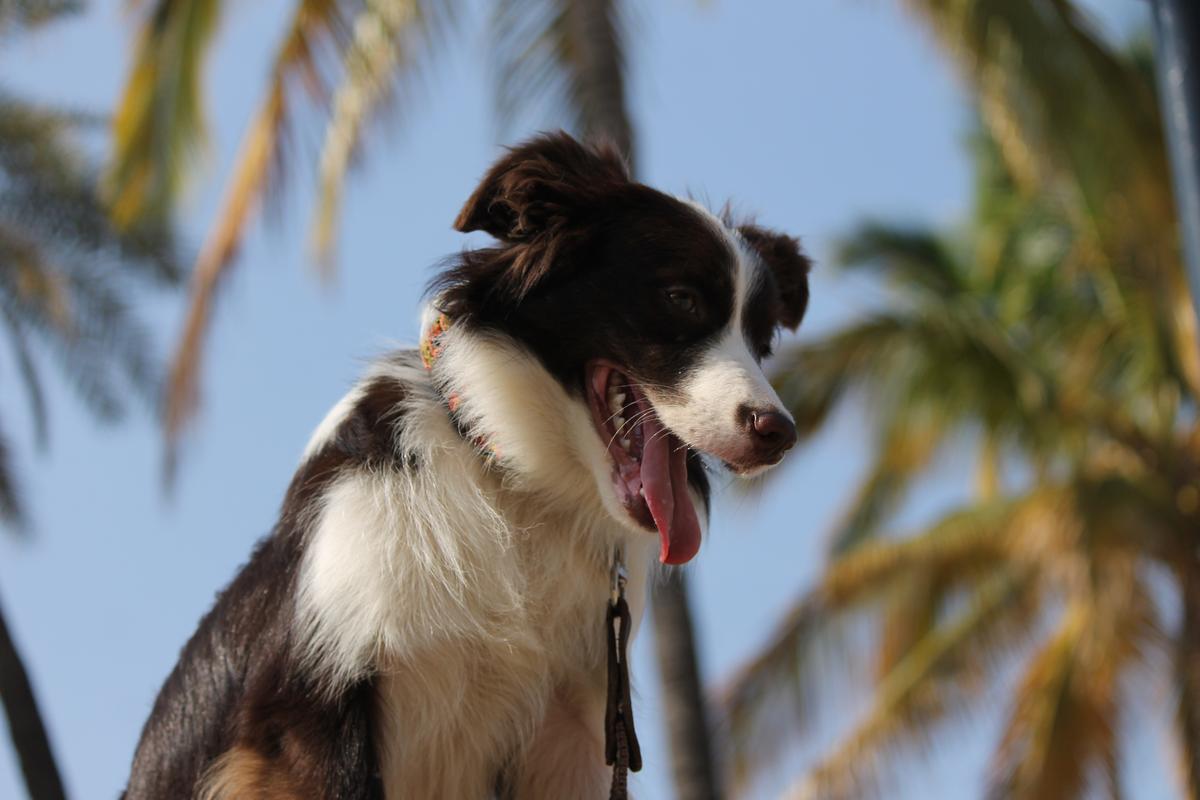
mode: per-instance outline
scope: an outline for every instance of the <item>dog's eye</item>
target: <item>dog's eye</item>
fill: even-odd
[[[698,292],[690,287],[684,286],[672,286],[664,289],[664,296],[671,305],[690,316],[699,316],[701,309],[701,302]]]

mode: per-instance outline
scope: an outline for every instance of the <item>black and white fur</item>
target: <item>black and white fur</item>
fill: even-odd
[[[490,171],[457,220],[459,230],[487,230],[499,243],[457,257],[436,282],[424,325],[443,312],[452,321],[430,370],[413,350],[380,359],[320,424],[284,499],[278,523],[200,624],[158,697],[134,758],[126,799],[339,798],[600,798],[608,791],[602,739],[605,690],[603,621],[613,546],[623,544],[631,576],[628,593],[634,621],[640,619],[659,542],[643,501],[613,487],[618,466],[639,470],[636,442],[621,456],[605,402],[632,393],[686,455],[687,496],[701,522],[708,516],[704,460],[750,474],[776,462],[795,439],[795,431],[759,366],[778,327],[796,328],[806,307],[808,262],[794,239],[751,226],[736,227],[703,209],[630,181],[619,158],[560,134],[539,137],[511,151]]]

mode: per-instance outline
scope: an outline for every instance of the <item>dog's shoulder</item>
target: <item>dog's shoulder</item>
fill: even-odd
[[[319,678],[304,664],[295,614],[306,553],[333,484],[348,477],[392,471],[411,473],[419,468],[422,435],[428,436],[412,418],[445,419],[416,350],[394,351],[374,361],[360,381],[335,405],[315,432],[288,487],[273,533],[263,539],[202,620],[160,692],[137,749],[127,797],[190,796],[217,759],[271,737],[253,723],[260,710],[292,705],[312,713],[297,730],[339,728],[335,740],[356,742],[356,751],[365,754],[367,697],[361,690],[369,676],[342,686],[335,696],[316,691]]]
[[[416,350],[399,350],[390,353],[372,363],[365,375],[330,411],[311,437],[296,477],[301,482],[325,476],[341,467],[356,466],[415,468],[416,454],[405,449],[405,435],[412,417],[426,414],[437,405],[437,396]]]
[[[276,535],[265,537],[231,583],[222,592],[182,650],[180,658],[159,693],[139,742],[127,794],[130,799],[190,795],[208,764],[229,747],[238,705],[257,675],[270,668],[270,662],[288,651],[286,641],[290,634],[288,607],[295,583],[300,554],[290,538]]]

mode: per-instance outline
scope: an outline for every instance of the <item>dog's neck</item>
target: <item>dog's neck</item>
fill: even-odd
[[[608,460],[584,402],[570,393],[526,348],[504,333],[477,331],[428,309],[422,321],[422,355],[434,385],[463,436],[480,450],[481,456],[505,471],[507,488],[536,492],[544,502],[567,509],[593,508],[597,514],[606,513],[598,487],[607,480]]]

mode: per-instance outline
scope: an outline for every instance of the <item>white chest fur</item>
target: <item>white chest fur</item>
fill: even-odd
[[[314,522],[301,572],[297,611],[305,636],[305,655],[334,688],[371,676],[377,688],[376,741],[387,797],[488,798],[502,769],[520,797],[603,796],[604,624],[612,546],[624,542],[631,576],[628,593],[635,629],[644,607],[647,576],[655,545],[651,536],[629,532],[584,491],[569,505],[554,501],[488,466],[447,420],[444,406],[416,379],[398,445],[416,458],[413,470],[359,470],[343,476],[327,490]]]
[[[603,721],[605,690],[604,627],[609,570],[605,559],[587,546],[583,531],[549,521],[518,533],[511,555],[522,564],[526,590],[518,610],[506,619],[493,619],[495,637],[447,637],[406,658],[383,655],[379,688],[378,739],[387,797],[488,797],[503,770],[516,798],[602,797],[609,776],[603,760]],[[639,561],[629,594],[638,619],[644,605],[647,563],[651,548],[638,547]]]

